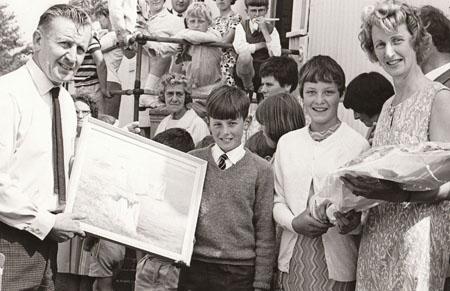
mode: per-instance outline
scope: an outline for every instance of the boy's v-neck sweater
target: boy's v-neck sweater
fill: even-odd
[[[247,150],[243,158],[233,165],[225,170],[220,170],[213,158],[211,152],[211,146],[193,151],[191,154],[207,161],[208,164],[197,225],[193,259],[220,264],[255,265],[255,275],[254,288],[269,289],[274,259],[274,226],[272,218],[274,185],[272,170],[268,162]]]

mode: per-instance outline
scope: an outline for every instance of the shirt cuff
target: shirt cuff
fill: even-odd
[[[37,215],[35,219],[33,220],[31,224],[24,227],[24,230],[27,231],[41,240],[44,240],[54,226],[55,224],[55,215],[47,211],[42,211],[37,214]]]

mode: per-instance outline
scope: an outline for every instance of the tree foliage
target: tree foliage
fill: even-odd
[[[0,4],[0,75],[3,75],[18,68],[19,67],[24,64],[32,52],[32,48],[31,44],[25,44],[20,38],[20,29],[16,21],[15,16],[13,13],[7,11],[7,4]]]

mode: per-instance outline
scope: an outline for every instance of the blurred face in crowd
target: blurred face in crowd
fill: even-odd
[[[33,57],[36,63],[50,80],[55,84],[60,84],[66,81],[70,81],[81,64],[83,60],[91,38],[91,26],[76,26],[73,21],[62,17],[56,17],[47,25],[39,28],[34,32],[33,37],[34,52]]]
[[[402,76],[408,73],[413,65],[417,65],[416,53],[412,46],[412,36],[408,30],[406,24],[402,24],[398,26],[397,31],[391,32],[386,32],[382,29],[376,26],[373,26],[372,31],[372,36],[375,54],[382,68],[390,75],[394,77]]]
[[[168,110],[172,115],[174,119],[180,119],[184,114],[187,110],[185,106],[185,89],[183,84],[175,84],[173,85],[168,85],[165,89],[165,102]]]
[[[378,115],[371,117],[365,113],[361,113],[357,112],[354,111],[354,117],[356,120],[360,120],[362,122],[368,127],[369,127],[373,126],[374,122],[376,122],[378,118]]]
[[[149,6],[150,14],[153,15],[158,13],[163,10],[164,6],[165,0],[148,0],[147,2]]]
[[[84,120],[91,116],[91,111],[89,105],[82,101],[78,100],[75,103],[76,114],[77,118],[77,127],[81,127],[83,123]]]
[[[290,91],[290,87],[289,85],[281,86],[279,82],[272,76],[268,76],[264,77],[261,77],[261,84],[259,90],[264,96],[264,98],[267,98],[276,95],[280,93],[289,93]]]
[[[314,131],[324,131],[336,125],[339,121],[337,113],[340,96],[337,85],[336,83],[320,82],[304,82],[303,95],[304,107],[307,111],[311,119],[311,129]]]
[[[191,0],[172,0],[172,8],[178,13],[184,13],[187,9],[191,2]]]
[[[221,11],[225,11],[229,10],[231,6],[231,2],[233,1],[229,0],[216,0],[216,4],[219,10]]]
[[[267,11],[268,10],[266,6],[254,6],[250,5],[246,8],[246,12],[249,18],[252,19],[260,17],[264,17],[266,15]]]
[[[234,149],[240,145],[242,138],[244,130],[244,121],[242,117],[234,119],[220,120],[222,119],[216,119],[209,117],[209,126],[210,130],[215,142],[224,152],[228,152]]]
[[[189,29],[197,31],[206,32],[208,29],[208,21],[207,23],[206,19],[197,17],[188,17],[187,19],[186,17],[187,26]]]

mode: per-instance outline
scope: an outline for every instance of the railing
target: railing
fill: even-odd
[[[162,42],[171,43],[175,43],[187,45],[192,45],[191,43],[183,39],[176,38],[162,37],[152,36],[139,34],[133,39],[137,43],[136,62],[136,68],[134,85],[134,89],[116,90],[111,91],[111,94],[116,95],[134,95],[134,101],[133,120],[138,122],[139,110],[139,99],[141,95],[158,95],[158,93],[152,90],[146,89],[141,89],[141,75],[142,59],[143,45],[145,45],[147,41]],[[199,45],[222,48],[233,48],[232,43],[216,42],[206,42],[208,43],[197,44]],[[282,49],[282,54],[287,54],[298,55],[300,51],[294,50]],[[207,97],[205,96],[196,94],[194,89],[192,95],[198,98]]]

